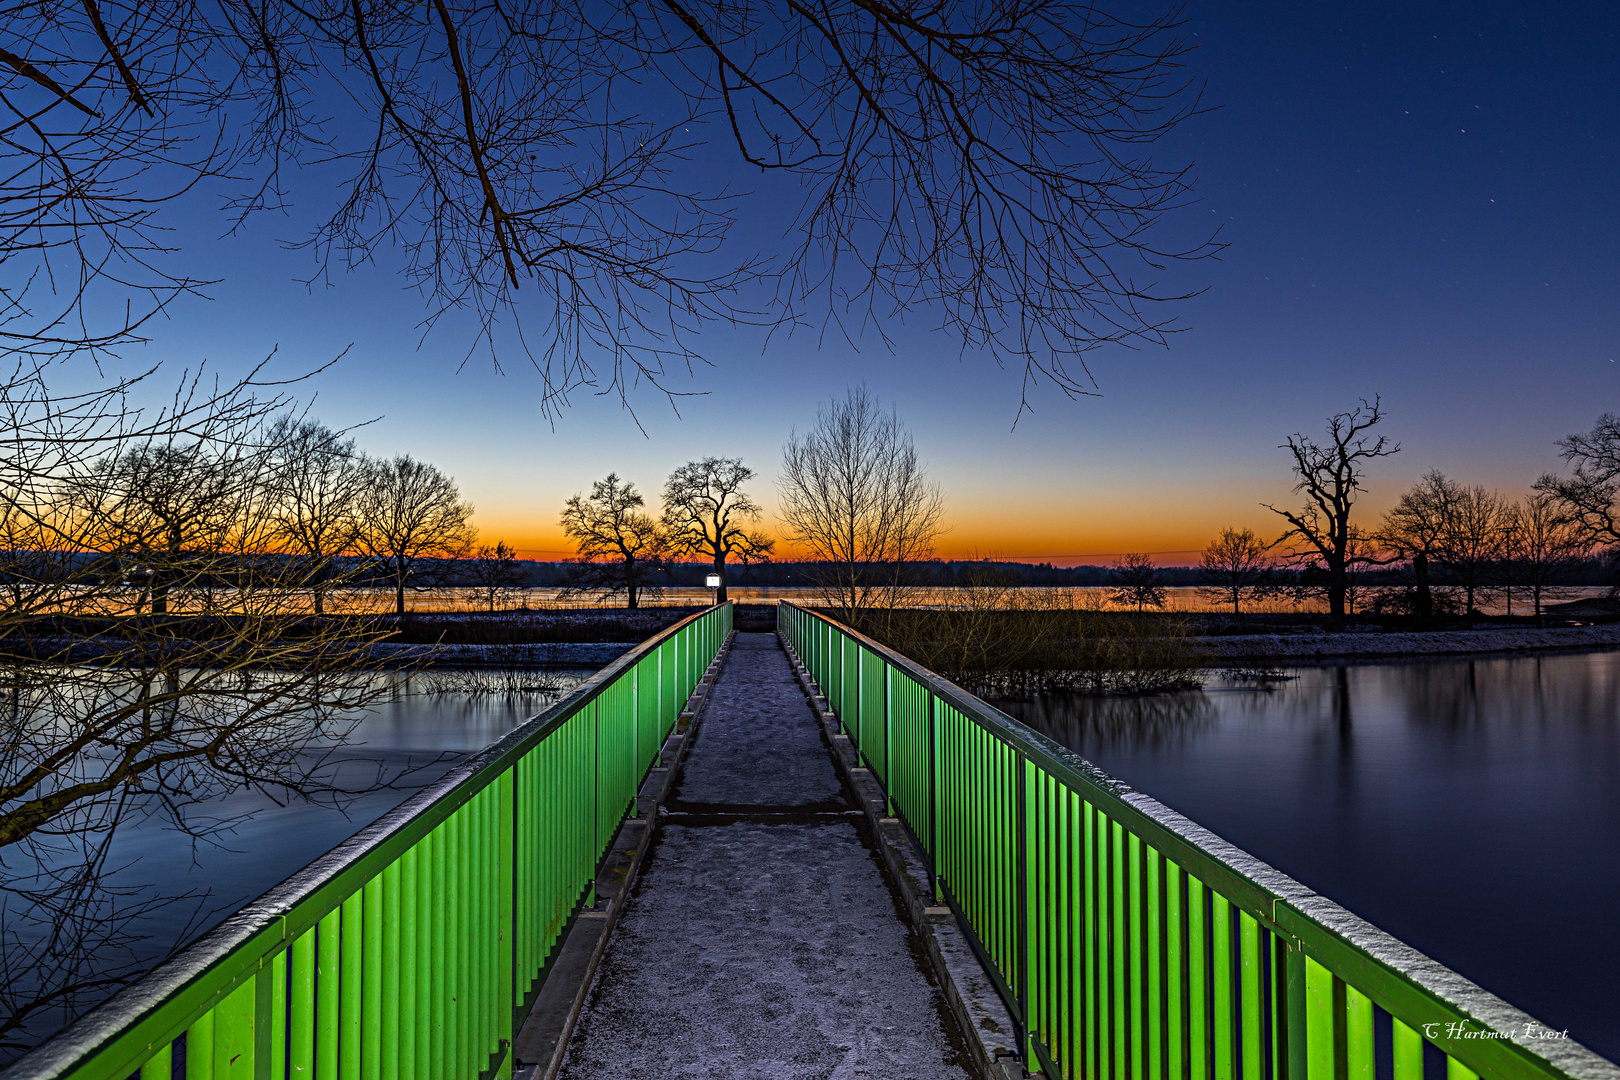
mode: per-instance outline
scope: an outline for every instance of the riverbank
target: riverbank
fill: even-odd
[[[1336,632],[1202,636],[1187,638],[1187,643],[1207,654],[1215,665],[1317,661],[1335,659],[1385,659],[1418,656],[1515,653],[1620,647],[1620,623],[1590,626],[1550,628],[1509,627],[1443,631],[1409,632],[1368,629]]]

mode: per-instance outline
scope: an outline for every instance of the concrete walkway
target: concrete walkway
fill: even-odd
[[[967,1080],[959,1046],[953,1045],[942,997],[922,967],[878,863],[858,830],[859,812],[846,800],[817,723],[773,634],[739,634],[713,691],[653,852],[610,942],[560,1072],[566,1080],[696,1078]]]

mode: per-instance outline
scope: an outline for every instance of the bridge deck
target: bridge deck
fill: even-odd
[[[718,678],[650,860],[609,944],[560,1073],[565,1080],[657,1078],[768,1078],[966,1080],[942,998],[923,970],[880,865],[863,837],[860,813],[846,800],[822,736],[773,634],[739,634]]]

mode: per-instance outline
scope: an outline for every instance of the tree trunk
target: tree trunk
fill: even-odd
[[[319,586],[313,590],[314,614],[319,617],[324,614],[324,592]]]
[[[724,555],[717,555],[714,560],[714,572],[719,578],[719,585],[715,597],[715,603],[725,603],[728,599],[726,565]]]
[[[1414,552],[1412,559],[1416,590],[1413,613],[1421,619],[1428,619],[1433,613],[1433,600],[1429,577],[1427,555],[1424,551]]]
[[[1335,626],[1343,626],[1346,616],[1347,573],[1343,567],[1329,569],[1327,589],[1330,611],[1330,623]]]
[[[405,576],[402,570],[396,573],[396,614],[402,617],[405,613]]]

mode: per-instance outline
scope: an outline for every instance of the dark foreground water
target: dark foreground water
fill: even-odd
[[[1008,712],[1258,857],[1612,1060],[1620,1060],[1620,653],[1388,663],[1294,670],[1295,679],[1268,690],[1216,681],[1203,691],[1140,699],[1067,697],[997,703]]]
[[[501,671],[443,675],[389,676],[386,696],[368,709],[337,756],[342,762],[337,778],[353,790],[383,783],[342,808],[303,802],[279,803],[267,795],[246,791],[190,809],[188,819],[211,832],[198,842],[171,827],[161,816],[134,815],[114,832],[99,893],[110,907],[92,909],[91,920],[103,924],[66,933],[31,917],[24,899],[0,889],[0,1047],[0,1069],[74,1016],[82,1014],[118,987],[93,988],[98,975],[111,971],[124,977],[150,966],[381,816],[472,753],[482,749],[549,705],[592,672],[586,668],[523,675],[523,683],[548,682],[553,693],[503,692]],[[29,1012],[49,989],[80,980],[93,984],[66,1010],[51,1006]],[[0,861],[0,872],[15,880],[30,869],[16,858]],[[127,913],[109,921],[107,911]]]

